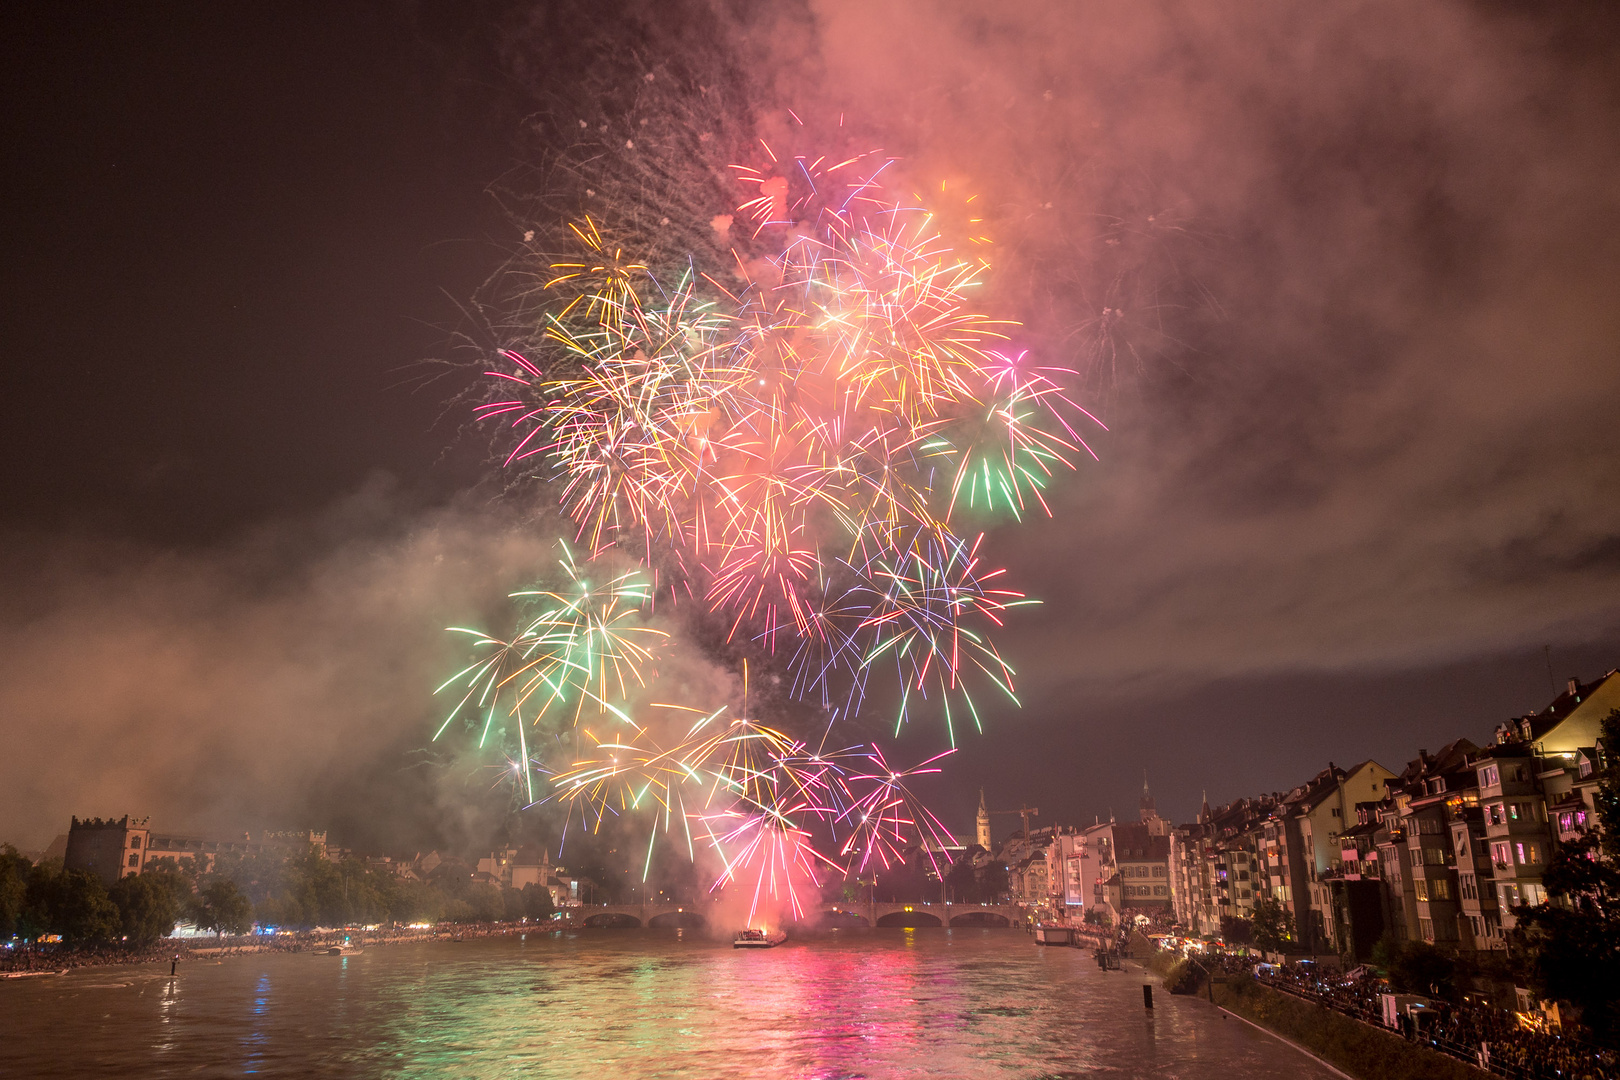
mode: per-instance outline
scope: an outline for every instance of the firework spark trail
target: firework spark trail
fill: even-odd
[[[436,693],[458,685],[463,694],[433,737],[437,740],[465,710],[482,715],[478,746],[485,745],[498,721],[502,729],[510,728],[519,746],[519,766],[529,804],[536,801],[527,729],[552,716],[568,714],[576,726],[588,708],[635,728],[630,716],[612,702],[624,700],[632,685],[646,685],[641,667],[653,658],[655,647],[668,637],[668,633],[642,624],[642,608],[650,600],[650,588],[640,570],[615,575],[593,586],[566,543],[559,543],[563,581],[555,588],[524,590],[510,596],[527,603],[533,612],[511,639],[500,639],[474,629],[451,627],[450,632],[472,637],[473,661],[442,684]]]
[[[905,860],[906,852],[914,845],[919,845],[937,877],[943,880],[947,866],[940,865],[940,857],[954,845],[953,837],[933,813],[908,789],[907,780],[941,771],[933,765],[955,751],[941,753],[907,770],[892,770],[879,747],[872,746],[868,755],[868,772],[852,774],[847,781],[852,788],[868,787],[839,817],[839,823],[847,823],[850,832],[839,854],[848,859],[851,872],[864,872],[876,864],[886,869]]]

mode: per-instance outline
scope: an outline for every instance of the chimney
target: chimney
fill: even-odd
[[[1568,679],[1568,694],[1578,699],[1580,690],[1580,684],[1578,678],[1572,677]]]

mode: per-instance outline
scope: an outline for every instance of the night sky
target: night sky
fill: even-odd
[[[477,619],[549,557],[533,508],[505,490],[464,401],[468,352],[486,343],[468,306],[520,238],[495,193],[546,150],[535,112],[621,120],[579,80],[654,71],[699,36],[728,57],[772,107],[855,115],[922,178],[959,175],[983,187],[1007,242],[998,313],[1028,321],[1031,345],[1087,371],[1087,398],[1112,429],[1052,498],[1054,515],[992,534],[1014,578],[1045,604],[1015,616],[1000,644],[1019,670],[1024,710],[999,709],[929,793],[947,821],[967,829],[982,784],[992,803],[1074,823],[1134,808],[1145,771],[1166,814],[1296,784],[1323,767],[1374,757],[1389,767],[1547,703],[1570,675],[1590,680],[1620,663],[1620,74],[1620,20],[1592,5],[1370,4],[1019,4],[820,2],[730,7],[714,4],[145,5],[120,11],[13,5],[5,14],[0,319],[0,761],[0,839],[41,847],[78,816],[134,813],[179,828],[329,826],[347,843],[404,848],[486,840],[482,781],[449,781],[420,755],[440,710],[430,693],[456,659],[440,628]],[[938,733],[912,730],[901,743],[922,754]]]

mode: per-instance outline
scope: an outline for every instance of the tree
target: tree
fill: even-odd
[[[149,944],[172,933],[181,910],[174,888],[161,872],[122,877],[109,891],[109,898],[117,909],[123,935],[132,943]]]
[[[1583,1024],[1605,1040],[1620,1034],[1620,988],[1612,975],[1620,961],[1620,759],[1620,710],[1612,710],[1601,724],[1599,786],[1595,800],[1601,831],[1562,846],[1542,875],[1548,899],[1539,905],[1518,908],[1509,944],[1533,988],[1544,997],[1578,1006]]]
[[[59,933],[65,942],[75,945],[117,938],[120,932],[119,911],[113,904],[99,878],[85,871],[69,870],[58,873],[47,873],[30,881],[27,899],[32,918],[40,924],[38,931]]]
[[[556,911],[550,891],[545,885],[530,882],[521,892],[521,909],[524,917],[534,920],[546,920]]]
[[[1384,970],[1393,988],[1399,992],[1449,997],[1455,979],[1456,961],[1452,955],[1434,945],[1421,941],[1401,941],[1387,933],[1375,946],[1372,955],[1373,963]]]
[[[500,888],[496,885],[484,883],[470,885],[463,897],[473,910],[473,921],[484,922],[494,922],[501,921],[507,917],[506,904]]]
[[[246,933],[251,929],[253,909],[251,903],[234,882],[224,878],[216,878],[207,882],[199,892],[197,898],[197,922],[202,928],[212,930],[219,934],[227,933],[237,935]]]
[[[0,940],[8,939],[17,934],[22,919],[31,864],[15,847],[8,844],[0,847]]]
[[[1296,931],[1293,915],[1274,897],[1261,897],[1255,901],[1251,922],[1253,941],[1256,946],[1266,952],[1284,952],[1286,946],[1296,939]]]
[[[983,848],[973,845],[959,858],[946,875],[946,883],[956,902],[986,904],[998,903],[1010,891],[1006,865],[986,859]]]

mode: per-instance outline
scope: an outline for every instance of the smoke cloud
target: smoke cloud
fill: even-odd
[[[450,755],[419,756],[445,707],[432,690],[463,658],[443,627],[500,618],[505,594],[533,577],[555,554],[545,530],[471,501],[428,513],[406,513],[391,485],[379,480],[316,519],[266,524],[225,547],[197,554],[96,542],[31,544],[33,559],[17,560],[0,611],[0,714],[6,718],[7,781],[0,789],[0,818],[17,839],[44,843],[66,827],[70,815],[152,814],[154,827],[181,830],[349,825],[347,842],[400,843],[486,841],[488,783],[446,764]]]
[[[1603,59],[1615,29],[1561,8],[1514,16],[1485,5],[961,4],[813,3],[814,47],[777,71],[784,96],[812,95],[886,123],[919,172],[951,170],[981,184],[1009,242],[999,254],[1018,290],[1000,290],[1055,362],[1082,365],[1113,434],[1073,483],[1057,485],[1055,515],[995,538],[1045,611],[1013,625],[1007,642],[1037,703],[1078,681],[1099,690],[1151,677],[1180,681],[1288,670],[1410,667],[1549,641],[1583,641],[1613,625],[1620,586],[1620,461],[1607,417],[1620,384],[1616,84]]]

